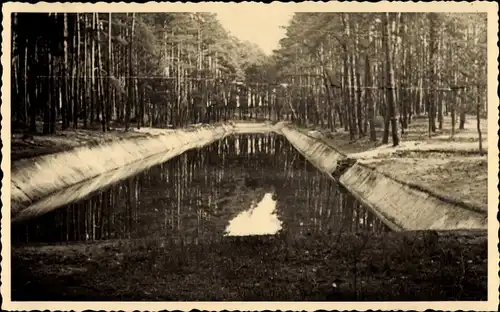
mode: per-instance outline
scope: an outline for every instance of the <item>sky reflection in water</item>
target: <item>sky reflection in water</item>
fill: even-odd
[[[226,231],[226,236],[237,236],[260,235],[269,235],[276,234],[282,227],[282,223],[278,218],[276,211],[276,207],[277,201],[273,197],[274,194],[270,193],[266,193],[260,202],[258,203],[253,202],[250,209],[242,212],[233,219],[229,221]]]

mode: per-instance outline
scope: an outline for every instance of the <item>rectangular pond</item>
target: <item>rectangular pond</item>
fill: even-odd
[[[259,235],[286,232],[292,235],[304,235],[310,233],[335,234],[339,232],[374,231],[387,231],[386,226],[335,182],[316,169],[283,138],[273,134],[230,136],[203,148],[189,151],[169,161],[149,168],[135,175],[92,192],[85,197],[59,207],[54,206],[38,217],[25,221],[12,223],[12,241],[13,245],[38,242],[70,242],[118,239],[169,238],[176,242],[195,243],[222,238],[226,235]],[[44,200],[50,203],[74,194],[74,190],[68,189],[59,192]]]

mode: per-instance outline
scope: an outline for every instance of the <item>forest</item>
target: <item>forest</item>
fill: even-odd
[[[274,50],[267,55],[259,45],[240,39],[223,26],[216,13],[198,12],[141,13],[84,12],[78,13],[12,13],[11,18],[11,115],[10,170],[11,264],[11,300],[118,301],[226,301],[430,301],[487,300],[489,296],[488,206],[492,206],[488,163],[487,94],[487,13],[382,13],[303,12],[293,14]],[[239,215],[253,215],[241,221],[250,231],[236,235],[227,229]],[[273,231],[261,231],[269,221],[272,216]],[[265,198],[272,200],[268,206],[261,205]]]
[[[233,119],[249,119],[288,120],[300,125],[316,125],[328,129],[344,128],[353,140],[365,136],[377,141],[375,128],[384,128],[382,141],[387,144],[391,133],[394,145],[398,145],[400,132],[405,130],[414,118],[428,118],[429,134],[443,128],[443,116],[451,115],[453,131],[456,123],[461,130],[468,115],[474,114],[478,121],[486,115],[486,14],[444,13],[295,13],[278,48],[266,56],[257,45],[237,39],[224,29],[214,13],[14,13],[12,17],[12,47],[11,94],[13,128],[29,132],[54,133],[59,129],[99,127],[104,132],[118,125],[127,130],[131,127],[175,127]]]

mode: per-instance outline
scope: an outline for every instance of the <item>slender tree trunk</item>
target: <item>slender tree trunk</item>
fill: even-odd
[[[460,130],[464,130],[465,129],[466,117],[466,101],[462,100],[460,103],[462,104],[459,107],[460,114],[459,119],[459,128]],[[465,41],[468,42],[470,38],[469,28],[467,28],[465,36]],[[467,86],[469,81],[469,79],[466,75],[465,80],[465,86]],[[465,93],[467,94],[468,89],[464,89]]]
[[[76,77],[73,78],[74,84],[74,93],[75,95],[74,100],[73,123],[74,129],[78,128],[78,118],[81,113],[81,107],[85,105],[82,100],[81,96],[80,81],[81,72],[80,59],[81,44],[80,25],[80,13],[76,13],[75,32],[76,30],[76,60],[73,55],[73,63],[75,67]]]
[[[19,56],[18,63],[17,79],[19,100],[21,104],[21,108],[19,112],[19,117],[21,122],[25,127],[28,123],[28,102],[26,86],[27,78],[27,70],[28,48],[27,43],[24,37],[18,48],[20,52]]]
[[[399,140],[397,128],[397,122],[395,106],[394,99],[395,99],[394,80],[393,66],[392,61],[392,57],[390,47],[390,42],[389,33],[390,29],[389,24],[389,13],[385,13],[383,16],[384,30],[383,39],[384,39],[386,67],[387,87],[387,100],[388,116],[390,120],[392,136],[393,146],[399,145]]]
[[[28,89],[29,103],[29,112],[30,116],[29,133],[37,133],[36,122],[36,118],[38,114],[38,105],[39,101],[37,101],[37,93],[39,82],[39,80],[35,77],[37,70],[34,69],[36,63],[36,59],[38,51],[38,45],[28,36],[27,43],[27,47],[32,47],[33,42],[33,48],[28,50],[28,54],[30,59],[30,63],[28,69],[28,80],[27,84],[29,85],[33,84],[36,87]],[[47,102],[42,109],[48,110],[50,103]]]
[[[75,69],[76,39],[76,34],[75,13],[70,13],[67,17],[67,30],[68,28],[67,36],[68,48],[67,52],[68,68],[68,78],[67,87],[68,97],[67,101],[69,106],[68,111],[68,127],[73,123],[74,128],[78,126],[72,122],[74,121],[74,114],[76,110],[77,112],[76,105],[77,101],[75,91]]]
[[[481,100],[481,94],[478,86],[477,94],[475,98],[476,100],[476,114],[477,128],[479,144],[479,152],[482,157],[483,155],[482,136],[481,128],[480,124],[480,120]]]
[[[140,95],[139,86],[139,82],[137,78],[133,78],[134,84],[134,98],[136,110],[137,129],[138,128],[139,130],[141,126],[141,122],[143,114],[141,110],[142,106],[141,102],[139,99],[139,93]],[[136,73],[140,73],[141,71],[138,60],[139,59],[138,55],[138,51],[135,51],[135,63]]]
[[[408,52],[408,25],[407,27],[408,20],[405,19],[407,13],[402,13],[400,16],[400,26],[401,48],[402,57],[401,64],[402,68],[400,72],[402,76],[403,86],[400,90],[399,95],[400,93],[401,112],[400,116],[401,120],[401,133],[404,133],[404,130],[408,128],[408,118],[409,112],[411,109],[410,90],[405,89],[411,85],[410,80],[410,74],[409,69],[411,68],[408,64],[408,59],[410,59]]]
[[[453,67],[453,87],[452,89],[450,102],[451,108],[451,121],[452,127],[451,138],[453,138],[455,134],[456,128],[456,107],[460,105],[461,104],[456,102],[460,101],[460,99],[461,93],[460,95],[460,90],[458,86],[458,75],[457,68],[455,62],[455,58],[452,49],[448,49],[448,53],[449,63],[454,64]],[[453,30],[454,32],[454,28],[453,26]]]
[[[45,101],[43,119],[43,134],[55,133],[55,116],[55,101],[52,97],[53,73],[53,69],[52,56],[50,51],[50,47],[48,44],[46,48],[47,58],[47,75],[46,82],[43,93]]]
[[[443,35],[441,34],[437,51],[438,56],[436,58],[437,65],[436,68],[437,85],[441,86],[442,84],[442,67],[443,62],[440,51],[444,49],[443,45],[444,43],[443,39]],[[443,91],[440,91],[439,95],[439,99],[436,103],[438,106],[437,112],[438,122],[438,126],[439,130],[443,130],[443,108],[444,104],[443,102],[444,96]],[[442,30],[440,26],[437,32],[442,34]]]
[[[130,118],[131,110],[134,105],[133,100],[134,86],[132,77],[134,75],[132,63],[133,57],[133,45],[134,37],[135,17],[135,13],[132,13],[132,20],[129,37],[129,53],[128,66],[129,70],[128,89],[128,100],[126,109],[125,114],[125,131],[128,131],[129,127],[129,122]]]
[[[92,13],[92,31],[90,37],[91,37],[90,41],[91,45],[91,55],[90,68],[91,82],[90,95],[91,99],[90,108],[90,121],[91,126],[95,119],[95,108],[97,105],[97,94],[95,76],[96,67],[95,66],[95,50],[96,42],[95,38],[96,26],[96,13]]]
[[[375,116],[375,112],[374,101],[372,95],[372,89],[365,89],[365,102],[368,107],[368,117],[367,119],[369,123],[370,140],[375,142],[376,140]],[[370,64],[370,59],[367,53],[365,56],[365,65],[366,69],[365,76],[365,84],[369,87],[373,85]]]
[[[109,13],[108,18],[108,76],[109,76],[107,80],[108,86],[108,95],[107,93],[108,102],[106,114],[106,119],[109,124],[109,119],[111,116],[110,112],[112,107],[113,107],[112,100],[113,102],[113,88],[112,79],[114,79],[113,73],[112,52],[113,51],[112,46],[112,13]]]
[[[436,131],[435,116],[436,118],[436,89],[437,83],[436,79],[437,75],[436,66],[437,39],[437,21],[437,17],[436,13],[429,13],[430,31],[430,35],[429,70],[430,88],[428,96],[428,104],[429,108],[428,112],[429,118],[429,136]]]
[[[352,139],[354,139],[358,133],[357,128],[357,117],[356,110],[358,106],[356,94],[357,94],[355,71],[355,60],[354,53],[350,53],[349,58],[348,66],[349,76],[349,80],[348,87],[351,101],[350,102],[350,113],[351,111],[350,120],[351,120],[350,125],[352,127],[351,131],[352,135]]]
[[[328,107],[328,125],[331,130],[335,130],[336,127],[335,122],[335,117],[336,116],[332,115],[333,107],[332,100],[330,94],[330,88],[329,88],[327,79],[325,75],[327,75],[326,71],[323,66],[323,78],[324,88],[326,95]]]
[[[97,82],[98,86],[98,103],[99,103],[98,107],[100,108],[101,120],[102,131],[105,132],[107,131],[107,124],[106,111],[107,103],[104,97],[104,83],[103,78],[108,78],[105,80],[109,80],[109,77],[104,77],[103,62],[102,60],[101,45],[100,35],[101,31],[101,24],[99,18],[99,13],[96,13],[96,21],[98,30],[97,33],[97,69],[99,78]],[[98,111],[97,115],[100,113]]]
[[[478,84],[477,87],[475,98],[474,96],[476,103],[476,115],[477,127],[479,146],[479,152],[481,156],[483,156],[482,135],[480,122],[481,108],[482,95],[481,88]],[[473,34],[474,46],[478,45],[477,29],[475,24],[471,27],[473,27]],[[474,62],[473,67],[477,73],[480,70],[478,65],[478,61],[477,58]]]
[[[355,86],[356,90],[356,108],[357,122],[358,130],[360,137],[365,135],[363,129],[363,117],[362,113],[361,92],[361,79],[359,69],[358,70],[359,64],[358,66],[359,59],[358,55],[359,47],[359,27],[356,25],[354,29],[355,33],[354,52],[355,51],[353,59],[353,67],[354,75],[356,82]]]
[[[63,13],[63,47],[64,51],[62,71],[61,75],[62,85],[62,90],[61,97],[62,95],[61,107],[62,129],[66,129],[69,125],[69,121],[72,117],[69,117],[70,109],[69,111],[68,90],[68,64],[67,66],[68,58],[68,42],[67,13]]]
[[[455,134],[456,130],[456,109],[457,103],[453,102],[452,102],[451,105],[451,119],[452,127],[451,138],[453,138]],[[452,92],[453,101],[456,99],[458,101],[460,101],[460,97],[459,92],[460,91],[456,90]]]
[[[25,117],[24,119],[26,124],[28,124],[29,114],[29,107],[30,103],[29,101],[28,80],[28,57],[29,53],[27,40],[25,41],[26,47],[22,50],[24,50],[24,56],[22,60],[23,64],[24,64],[22,74],[23,81],[22,82],[22,93],[24,101],[24,111]]]

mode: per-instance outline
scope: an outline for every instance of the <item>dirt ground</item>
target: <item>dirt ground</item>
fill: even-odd
[[[292,237],[285,232],[275,236],[223,237],[216,241],[196,242],[150,239],[20,247],[12,249],[12,300],[104,300],[178,300],[286,301],[293,300],[326,301],[375,300],[393,301],[416,300],[487,300],[487,232],[395,232],[374,234],[312,235]]]
[[[59,124],[55,134],[47,135],[43,135],[41,129],[42,126],[40,122],[36,133],[28,133],[24,128],[13,129],[11,135],[11,161],[14,161],[54,153],[66,151],[81,146],[99,144],[113,141],[153,135],[157,135],[173,131],[175,129],[167,128],[156,128],[144,127],[138,128],[134,125],[130,126],[127,132],[123,124],[117,124],[113,123],[107,131],[104,133],[99,125],[93,125],[84,130],[81,124],[77,130],[71,128],[62,130]],[[245,121],[245,123],[250,123],[253,121]]]
[[[382,129],[377,129],[377,142],[371,142],[366,136],[350,142],[349,134],[341,129],[335,132],[318,129],[310,130],[309,134],[322,139],[330,145],[336,148],[350,157],[354,158],[399,181],[435,195],[461,203],[473,210],[480,211],[488,211],[488,163],[487,158],[488,146],[488,130],[486,118],[481,120],[481,126],[483,146],[483,155],[480,154],[476,120],[472,116],[468,116],[464,130],[459,130],[457,125],[455,135],[451,137],[451,121],[450,117],[445,117],[442,130],[438,130],[429,138],[427,119],[415,119],[401,137],[401,141],[399,147],[393,147],[391,142],[385,145],[381,144]]]
[[[474,156],[468,157],[452,157],[451,159],[441,158],[432,158],[432,154],[428,153],[425,158],[421,157],[393,158],[378,160],[368,163],[369,166],[385,173],[395,179],[424,191],[452,201],[457,201],[463,203],[468,207],[476,211],[487,212],[488,208],[487,167],[487,161],[485,157]]]
[[[125,132],[124,129],[119,128],[108,131],[105,133],[95,129],[75,129],[59,130],[53,135],[32,134],[12,133],[11,138],[11,159],[12,161],[65,151],[74,148],[85,145],[91,145],[125,139],[150,135],[149,133],[143,130],[138,132],[136,129],[131,129],[131,131]]]

